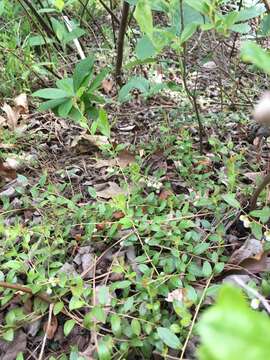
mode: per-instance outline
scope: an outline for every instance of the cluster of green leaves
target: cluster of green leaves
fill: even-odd
[[[49,294],[55,300],[54,315],[58,316],[65,305],[64,299],[68,299],[68,308],[70,312],[85,309],[81,319],[84,328],[97,331],[102,335],[99,345],[99,356],[101,360],[133,354],[146,358],[151,358],[152,352],[156,351],[165,356],[170,348],[181,351],[190,326],[194,307],[198,305],[202,294],[194,285],[199,280],[204,280],[221,272],[227,259],[223,246],[225,229],[221,223],[214,229],[212,225],[213,213],[216,220],[222,219],[231,207],[223,198],[226,189],[214,191],[211,197],[204,197],[215,184],[206,177],[204,165],[199,164],[200,156],[192,146],[192,138],[187,130],[182,130],[181,138],[168,134],[164,136],[164,148],[168,157],[173,160],[183,162],[178,172],[184,180],[191,183],[201,199],[195,193],[188,195],[170,195],[166,200],[159,197],[153,184],[148,185],[147,196],[142,188],[141,180],[147,181],[149,175],[140,160],[123,170],[125,177],[122,186],[128,181],[132,184],[133,191],[128,195],[118,195],[109,202],[99,201],[94,188],[89,188],[73,196],[66,196],[70,193],[69,184],[51,185],[44,174],[34,186],[28,186],[27,179],[20,176],[19,181],[25,186],[18,186],[16,190],[24,208],[30,208],[34,200],[35,209],[43,214],[40,220],[34,219],[23,224],[20,217],[13,217],[12,206],[8,198],[2,197],[3,210],[12,220],[8,228],[5,224],[4,215],[0,221],[1,251],[3,255],[0,260],[1,280],[14,284],[20,279],[25,279],[25,283],[34,293],[41,292]],[[67,262],[72,263],[72,250],[78,246],[105,244],[107,248],[121,238],[121,232],[131,231],[129,236],[125,236],[121,244],[124,249],[134,247],[137,255],[133,263],[128,262],[123,255],[115,257],[111,269],[112,273],[122,278],[117,281],[108,282],[99,289],[97,305],[92,305],[94,290],[92,280],[88,281],[87,288],[80,276],[72,276],[60,271],[61,267]],[[32,313],[26,315],[19,305],[7,313],[1,329],[1,336],[8,340],[12,340],[16,329],[48,309],[48,304],[35,297]],[[216,156],[229,156],[232,147],[215,143]],[[66,336],[71,335],[76,322],[71,318],[66,317],[63,327]],[[3,289],[1,299],[1,306],[6,305],[14,295],[13,290]],[[174,299],[172,303],[167,302],[167,296],[175,290],[179,291],[179,298]],[[113,213],[123,211],[123,218],[114,220]],[[165,174],[159,170],[153,175],[157,180]],[[79,229],[80,237],[79,244],[74,233],[75,228]],[[217,286],[211,286],[208,291],[213,294],[217,291]],[[95,203],[85,202],[85,196],[90,196]],[[118,177],[121,172],[117,168],[113,170]],[[176,142],[174,147],[168,148],[172,141]],[[198,211],[207,215],[197,217]],[[104,224],[101,230],[96,224]],[[77,349],[72,349],[73,357]],[[107,300],[112,297],[110,306]],[[135,261],[137,270],[132,266]],[[22,299],[27,300],[26,294]]]
[[[95,104],[102,104],[105,102],[104,98],[97,93],[97,91],[108,72],[108,68],[104,68],[96,77],[94,74],[94,57],[89,57],[77,63],[72,77],[67,77],[57,81],[56,84],[57,88],[49,88],[39,90],[32,94],[32,96],[50,100],[42,103],[39,108],[40,111],[44,111],[50,109],[54,110],[56,114],[64,118],[68,117],[78,122],[85,128],[89,128],[89,120],[95,120],[100,119],[100,121],[95,123],[95,128],[99,127],[99,130],[104,133],[104,135],[109,136],[108,126],[99,126],[100,123],[104,123],[108,124],[107,116],[104,110],[98,110]]]

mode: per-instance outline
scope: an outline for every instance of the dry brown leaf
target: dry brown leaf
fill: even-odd
[[[27,95],[24,93],[22,93],[14,99],[14,103],[16,107],[20,114],[24,114],[28,113],[28,104]]]
[[[162,200],[167,200],[169,196],[173,195],[173,192],[169,190],[165,189],[161,190],[161,191],[159,195],[159,199]]]
[[[57,317],[53,315],[51,319],[51,321],[49,325],[48,321],[44,323],[43,329],[46,334],[48,339],[51,340],[53,339],[55,334],[58,327],[58,322]]]
[[[76,151],[80,153],[87,153],[93,151],[93,149],[100,148],[100,147],[105,145],[109,145],[109,142],[107,137],[106,136],[96,135],[92,135],[86,134],[84,133],[74,138],[71,144],[71,148],[75,148]]]
[[[250,258],[243,261],[240,265],[241,267],[245,269],[249,272],[252,273],[269,272],[270,270],[270,264],[269,251],[268,253],[264,253],[258,261],[258,259]]]
[[[119,185],[114,182],[108,182],[108,183],[96,185],[95,187],[97,195],[97,196],[105,199],[109,199],[119,195],[127,193],[122,189],[119,186]]]
[[[135,155],[126,150],[124,150],[119,153],[118,157],[110,159],[98,159],[94,167],[98,169],[104,167],[109,167],[118,166],[122,168],[125,168],[135,161]]]
[[[2,105],[2,110],[6,113],[7,117],[7,124],[10,129],[13,130],[16,128],[18,121],[18,120],[20,117],[20,113],[18,109],[12,109],[11,106],[6,103],[4,103],[3,107]]]
[[[0,177],[2,177],[10,179],[14,179],[18,176],[17,175],[15,170],[7,166],[2,162],[0,160]]]
[[[243,261],[249,259],[253,259],[260,260],[263,254],[263,243],[260,241],[256,239],[251,238],[246,240],[244,244],[232,254],[229,260],[230,265],[231,264],[240,265]]]

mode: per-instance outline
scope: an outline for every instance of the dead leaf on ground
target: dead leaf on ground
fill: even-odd
[[[90,152],[105,145],[109,145],[109,142],[107,137],[106,136],[98,135],[91,135],[83,133],[82,135],[76,136],[73,140],[71,144],[71,148],[74,148],[77,152],[81,154]]]
[[[105,199],[109,199],[114,197],[118,195],[126,194],[126,190],[125,192],[119,185],[114,182],[107,182],[109,183],[99,184],[95,186],[97,196]]]
[[[159,195],[159,199],[162,200],[167,200],[168,198],[169,197],[173,195],[173,192],[167,189],[162,189]]]
[[[270,270],[270,262],[269,251],[268,253],[264,253],[259,259],[250,258],[245,260],[239,264],[240,266],[249,272],[252,273],[269,272]]]
[[[125,168],[130,165],[128,164],[134,163],[135,159],[135,155],[131,153],[127,150],[124,150],[119,153],[118,157],[110,159],[98,159],[95,165],[95,168],[109,167],[118,166],[122,168]]]
[[[9,105],[7,103],[3,103],[5,104],[0,108],[6,113],[7,117],[7,119],[6,121],[8,126],[11,130],[15,130],[16,127],[18,123],[18,121],[20,117],[20,113],[19,109],[14,108],[14,109]]]
[[[58,322],[57,317],[53,315],[51,319],[51,321],[49,325],[48,321],[44,323],[43,329],[46,334],[48,339],[51,340],[53,339],[58,327]]]
[[[16,107],[20,114],[24,114],[28,113],[28,104],[27,95],[24,93],[22,93],[14,99],[14,103]]]
[[[9,167],[4,163],[0,161],[0,177],[3,177],[9,179],[15,179],[17,175],[15,170]]]
[[[243,261],[247,259],[251,259],[260,260],[263,254],[263,244],[262,242],[258,240],[253,238],[248,238],[242,246],[233,253],[230,258],[229,261],[230,264],[240,265]]]

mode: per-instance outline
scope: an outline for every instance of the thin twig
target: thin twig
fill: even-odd
[[[41,350],[39,355],[38,360],[42,360],[44,352],[47,339],[48,335],[48,330],[51,325],[52,313],[54,305],[55,304],[50,304],[49,308],[49,312],[47,326],[45,332],[45,333],[42,344]]]
[[[185,351],[186,351],[187,346],[193,330],[198,314],[205,296],[207,290],[211,282],[213,275],[208,279],[200,300],[196,308],[196,309],[190,328],[187,337],[183,346],[181,354],[179,360],[183,360]]]

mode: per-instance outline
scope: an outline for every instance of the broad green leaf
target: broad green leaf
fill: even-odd
[[[248,41],[243,44],[241,51],[241,55],[243,60],[247,62],[249,62],[255,65],[260,69],[264,71],[265,73],[270,74],[270,56],[268,52],[267,52],[254,42]]]
[[[135,52],[136,50],[136,54],[139,59],[144,60],[152,57],[156,55],[156,50],[153,44],[149,38],[145,35],[140,39],[139,39],[136,45]]]
[[[107,316],[103,308],[99,306],[96,306],[91,310],[90,315],[93,321],[98,322],[96,321],[100,322],[105,323],[106,321]]]
[[[111,323],[111,328],[113,333],[116,337],[120,337],[121,335],[121,319],[118,314],[113,314],[111,317],[110,321]]]
[[[173,349],[180,349],[181,347],[181,343],[179,339],[172,331],[167,328],[162,327],[158,327],[157,330],[158,335],[163,342],[169,347]]]
[[[202,274],[203,272],[204,277],[209,278],[211,276],[212,272],[212,268],[209,262],[208,261],[204,261],[202,269]]]
[[[194,9],[205,15],[208,15],[209,11],[209,4],[207,0],[185,0],[185,3]]]
[[[101,286],[98,290],[98,300],[101,305],[105,305],[108,304],[108,300],[110,299],[110,295],[109,288],[106,286]]]
[[[53,43],[54,42],[53,39],[45,38],[44,40],[44,37],[40,35],[35,35],[37,36],[30,36],[27,41],[28,45],[31,46],[40,46]]]
[[[41,103],[38,109],[40,111],[45,111],[49,109],[54,109],[60,105],[61,104],[67,101],[68,98],[60,98],[62,99],[51,100]]]
[[[53,313],[55,316],[61,312],[64,307],[64,303],[61,301],[60,301],[56,303],[55,304],[53,309]]]
[[[71,78],[64,78],[56,81],[56,86],[60,89],[66,92],[68,96],[73,96],[75,95],[74,90],[73,83],[73,79]]]
[[[93,57],[89,57],[81,61],[76,65],[75,70],[73,75],[73,79],[74,87],[75,92],[79,91],[78,90],[82,85],[86,79],[87,78],[91,75],[93,68],[94,63],[94,59]]]
[[[254,222],[251,222],[250,225],[251,231],[253,235],[254,235],[256,239],[261,240],[263,235],[262,229],[262,225],[258,223]]]
[[[264,36],[268,36],[270,32],[270,14],[267,14],[269,15],[263,17],[261,24],[261,32]]]
[[[9,342],[13,341],[14,337],[14,330],[12,329],[10,329],[6,331],[2,334],[2,338],[7,341]]]
[[[100,109],[99,112],[99,117],[96,121],[97,125],[97,127],[101,133],[103,135],[109,138],[110,136],[110,125],[106,111],[104,109]]]
[[[128,83],[123,86],[119,92],[119,96],[118,98],[120,102],[124,102],[129,100],[131,98],[130,93],[131,90],[136,89],[140,90],[143,94],[145,94],[149,91],[150,87],[149,81],[146,79],[142,77],[134,77],[130,79]]]
[[[248,23],[241,23],[239,24],[235,24],[231,26],[230,30],[242,34],[248,33],[251,29],[251,28]]]
[[[250,215],[254,217],[259,218],[262,223],[267,223],[270,218],[270,208],[268,207],[264,207],[263,209],[259,210],[255,210],[251,212],[250,211]]]
[[[62,41],[64,37],[68,32],[64,24],[59,21],[55,18],[51,16],[50,18],[52,25],[54,31],[57,37],[60,41]]]
[[[134,14],[134,16],[140,27],[141,31],[147,35],[150,39],[153,33],[153,28],[154,30],[153,23],[152,12],[149,0],[138,0]]]
[[[71,319],[67,320],[64,324],[64,328],[63,331],[65,336],[68,336],[72,330],[75,324],[76,324],[75,320]]]
[[[72,99],[69,99],[67,100],[63,103],[59,105],[58,110],[58,114],[59,116],[64,118],[67,117],[73,106]]]
[[[111,360],[111,359],[112,341],[110,337],[109,341],[106,341],[106,339],[101,339],[98,343],[97,349],[98,355],[98,359],[101,360]]]
[[[183,44],[192,37],[195,32],[196,32],[198,25],[197,23],[191,23],[186,26],[181,34],[180,39],[181,44]]]
[[[89,88],[89,92],[93,92],[99,88],[101,86],[102,82],[107,75],[109,71],[109,69],[107,68],[103,68],[99,73],[94,79],[91,83]]]
[[[235,208],[240,208],[241,206],[239,202],[235,198],[235,194],[231,193],[227,193],[229,194],[226,194],[222,196],[223,200],[231,206]]]
[[[69,96],[68,95],[64,90],[56,88],[46,88],[37,91],[32,94],[32,96],[41,98],[46,99],[61,99]]]
[[[237,21],[242,22],[246,21],[261,15],[265,12],[265,8],[263,4],[259,4],[254,6],[246,8],[245,8],[239,11],[238,14]]]
[[[70,301],[69,304],[69,308],[72,312],[72,310],[78,309],[84,306],[85,302],[74,296],[73,296]]]
[[[132,319],[131,323],[131,327],[134,334],[139,337],[141,333],[141,326],[140,321],[136,319]]]
[[[85,34],[85,30],[84,30],[80,28],[77,28],[73,30],[72,31],[65,34],[64,34],[63,38],[63,42],[66,44],[72,41],[73,40],[78,38]]]
[[[252,310],[248,305],[240,289],[229,286],[225,286],[220,290],[217,303],[209,308],[202,316],[197,326],[197,329],[201,338],[202,345],[199,349],[198,354],[200,360],[247,360],[270,359],[270,318],[264,313]]]

